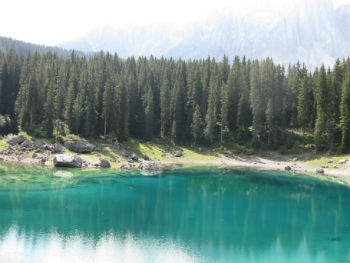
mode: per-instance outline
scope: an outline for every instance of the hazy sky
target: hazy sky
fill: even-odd
[[[239,10],[241,14],[245,13],[253,15],[265,12],[274,12],[278,13],[286,10],[286,2],[296,1],[297,2],[302,0],[178,0],[174,1],[158,0],[96,0],[92,1],[88,0],[0,0],[1,11],[0,18],[0,35],[30,42],[48,45],[54,45],[64,41],[75,39],[95,27],[108,25],[116,28],[131,25],[141,25],[160,22],[180,26],[208,15],[219,12],[228,7],[234,10]],[[350,0],[332,0],[335,6],[350,3]]]

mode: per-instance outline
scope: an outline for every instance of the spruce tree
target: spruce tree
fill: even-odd
[[[341,99],[340,110],[340,116],[341,134],[342,132],[341,141],[341,151],[345,153],[349,153],[350,151],[350,61],[348,58],[347,63],[347,67],[345,79],[343,82],[342,87]]]
[[[302,74],[301,81],[301,85],[299,90],[298,99],[298,105],[297,107],[298,115],[297,117],[299,126],[301,127],[303,131],[306,129],[310,128],[312,123],[311,120],[313,103],[311,93],[310,80],[307,73],[306,69],[304,69]]]
[[[199,105],[197,104],[194,112],[192,121],[191,130],[192,136],[194,140],[194,144],[196,144],[199,139],[201,138],[203,126],[203,121]]]
[[[163,73],[161,82],[160,91],[160,109],[161,113],[160,120],[161,123],[160,130],[161,137],[164,137],[169,136],[170,132],[170,81],[169,81],[167,72],[166,69]]]
[[[210,143],[212,143],[215,137],[215,134],[217,122],[217,106],[216,108],[217,102],[217,95],[218,91],[217,82],[217,76],[214,74],[211,75],[209,90],[208,105],[208,107],[207,112],[205,120],[206,120],[206,124],[204,132],[205,136],[209,142]]]
[[[327,122],[327,116],[328,116],[327,112],[328,106],[327,82],[325,68],[323,64],[318,74],[317,84],[316,89],[315,96],[316,94],[315,100],[316,98],[317,112],[316,119],[314,137],[315,135],[315,145],[317,151],[322,151],[327,149]]]
[[[48,90],[46,96],[46,100],[44,108],[45,120],[45,127],[46,133],[48,137],[52,137],[53,133],[53,129],[54,125],[53,126],[54,120],[54,98],[53,85],[49,85]]]
[[[145,138],[148,140],[152,139],[154,131],[155,122],[154,109],[154,100],[152,88],[149,85],[146,99],[146,106],[145,110],[146,122]]]
[[[115,95],[115,88],[114,83],[111,78],[112,77],[108,77],[104,88],[103,99],[103,110],[102,114],[104,123],[104,130],[103,134],[106,136],[107,132],[108,133],[116,132],[114,130],[116,118],[115,103],[116,100]]]

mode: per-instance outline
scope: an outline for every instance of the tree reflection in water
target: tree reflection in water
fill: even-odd
[[[293,261],[297,260],[319,262],[326,262],[330,260],[345,260],[350,257],[350,191],[348,187],[308,177],[284,175],[276,172],[239,171],[199,170],[178,170],[150,177],[145,177],[135,173],[127,176],[97,174],[101,171],[95,171],[95,176],[78,176],[72,179],[61,180],[50,177],[45,183],[25,185],[12,184],[0,187],[0,259],[8,257],[10,251],[16,251],[22,246],[28,258],[48,253],[47,243],[56,248],[61,257],[74,255],[82,259],[99,261],[98,255],[103,254],[118,259],[145,261],[171,261],[175,258],[181,261],[237,261],[241,262],[264,261]],[[75,247],[74,252],[68,247]]]

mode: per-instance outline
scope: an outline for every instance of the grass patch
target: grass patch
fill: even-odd
[[[1,140],[0,141],[0,150],[6,150],[10,145],[5,141],[7,140],[3,139]]]
[[[347,165],[347,163],[343,164],[338,164],[339,160],[343,159],[348,160],[350,156],[346,155],[340,155],[338,156],[319,156],[315,157],[315,159],[308,161],[307,162],[309,165],[316,168],[316,167],[320,167],[323,165],[328,165],[330,169],[331,167],[332,169],[333,165],[337,165],[342,167],[346,165]],[[330,160],[334,161],[333,162],[328,164],[326,163]]]

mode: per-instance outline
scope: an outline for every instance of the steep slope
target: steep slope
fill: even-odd
[[[0,50],[4,51],[8,51],[10,49],[14,49],[18,54],[26,56],[29,53],[33,53],[37,52],[42,54],[45,53],[50,52],[54,52],[58,54],[60,56],[66,58],[71,54],[71,50],[66,50],[62,48],[57,47],[53,47],[35,44],[9,38],[0,36]],[[76,50],[76,54],[81,55],[79,56],[86,55],[83,52],[77,51]]]

